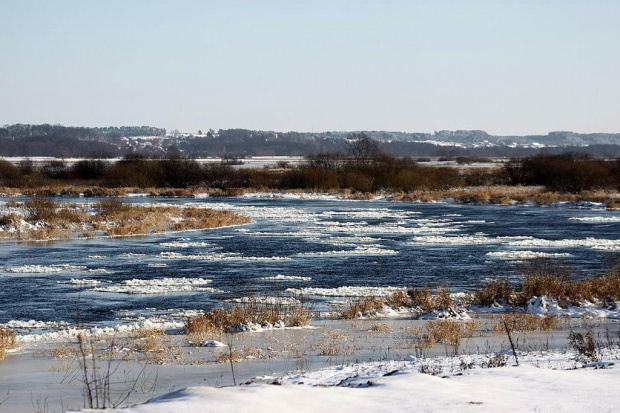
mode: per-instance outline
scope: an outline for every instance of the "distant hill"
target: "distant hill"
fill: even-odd
[[[16,124],[0,127],[0,156],[68,156],[77,157],[100,156],[122,156],[134,153],[143,153],[158,156],[174,153],[195,157],[214,156],[305,156],[321,153],[346,151],[348,138],[351,133],[344,131],[315,133],[305,132],[281,132],[239,129],[230,129],[193,134],[167,134],[164,128],[145,126],[99,127],[95,128],[54,125],[32,125]],[[458,130],[429,133],[416,133],[377,131],[361,131],[378,142],[381,150],[398,156],[436,156],[443,157],[466,156],[501,157],[527,156],[543,153],[582,152],[601,157],[620,157],[620,134],[605,134],[601,133],[581,134],[563,131],[551,132],[546,135],[514,136],[495,136],[479,130]]]

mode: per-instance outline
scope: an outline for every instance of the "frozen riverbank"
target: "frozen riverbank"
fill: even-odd
[[[233,366],[237,383],[253,383],[242,388],[218,388],[234,384],[231,368],[225,357],[231,351],[228,346],[192,347],[178,330],[172,330],[170,353],[176,355],[160,364],[154,363],[156,352],[136,352],[141,334],[130,333],[134,341],[124,341],[124,333],[116,333],[111,391],[116,401],[136,386],[125,404],[140,403],[188,387],[207,386],[211,389],[188,390],[141,407],[136,411],[178,411],[183,408],[192,410],[208,396],[214,411],[234,408],[228,401],[248,398],[245,405],[269,411],[278,406],[276,400],[266,400],[278,396],[278,400],[297,400],[298,410],[305,411],[347,403],[350,397],[360,399],[350,405],[351,410],[367,411],[358,404],[367,398],[386,400],[393,397],[399,404],[390,403],[389,410],[408,411],[411,407],[454,410],[470,401],[485,403],[487,411],[508,406],[520,389],[539,388],[537,393],[532,393],[528,403],[542,402],[539,408],[553,410],[567,405],[547,404],[553,399],[545,392],[595,377],[599,386],[606,380],[607,385],[588,395],[602,394],[590,410],[608,405],[613,395],[608,390],[619,380],[617,367],[607,364],[597,365],[607,368],[606,373],[593,372],[570,346],[568,335],[571,330],[584,332],[582,321],[566,321],[550,332],[515,333],[521,367],[514,368],[515,361],[505,335],[490,334],[482,324],[491,320],[479,318],[480,328],[473,337],[464,339],[457,349],[458,356],[453,356],[453,349],[440,343],[420,353],[412,336],[414,330],[425,328],[426,321],[403,319],[367,320],[315,320],[313,329],[269,329],[258,332],[239,333],[222,339],[240,356]],[[65,341],[25,343],[0,364],[0,391],[8,397],[0,407],[7,412],[32,411],[32,405],[46,403],[49,411],[80,408],[84,405],[83,386],[78,363]],[[587,325],[604,348],[600,348],[600,360],[616,363],[620,356],[618,348],[620,322],[592,320]],[[105,352],[111,346],[108,339],[95,343],[100,369],[106,369]],[[452,395],[444,405],[433,404],[432,397],[458,390],[460,396]],[[416,388],[424,383],[425,394],[413,399],[411,391],[399,394],[406,387]],[[327,402],[303,402],[300,393],[313,395]],[[368,400],[367,406],[381,412],[389,407]],[[364,387],[359,389],[324,389],[323,386]],[[473,385],[495,389],[484,392],[479,388],[463,393]],[[284,390],[272,390],[274,381]],[[510,388],[497,388],[496,381]],[[395,369],[401,372],[384,377]],[[496,399],[492,394],[505,395]],[[126,358],[131,348],[133,356]]]

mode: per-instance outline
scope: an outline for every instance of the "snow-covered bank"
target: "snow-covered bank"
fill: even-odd
[[[520,367],[511,366],[491,368],[469,368],[475,357],[445,358],[430,360],[413,359],[405,362],[388,361],[333,367],[281,378],[262,376],[262,381],[274,384],[252,384],[226,388],[192,387],[155,398],[145,404],[121,410],[127,412],[233,411],[237,412],[278,411],[314,412],[323,411],[357,412],[464,411],[488,412],[509,411],[587,411],[594,412],[617,411],[620,401],[617,390],[620,385],[620,367],[611,362],[594,364],[593,367],[565,370],[554,368],[571,361],[571,354],[524,358]],[[430,362],[442,367],[451,364],[454,368],[445,375],[421,374],[423,364]],[[611,360],[618,360],[616,352],[608,355]]]

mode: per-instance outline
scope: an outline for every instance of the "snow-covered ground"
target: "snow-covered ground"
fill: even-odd
[[[514,366],[514,358],[508,358],[506,366],[488,368],[490,357],[485,355],[423,359],[409,358],[405,361],[387,361],[344,365],[280,377],[262,376],[241,386],[220,388],[206,387],[191,387],[152,399],[148,403],[122,410],[126,412],[177,412],[200,411],[271,412],[282,411],[311,412],[328,411],[351,412],[473,411],[481,412],[518,411],[579,411],[598,412],[617,411],[620,407],[620,366],[616,365],[620,352],[616,349],[605,354],[606,362],[584,364],[576,361],[573,353],[542,353],[521,356],[521,366]]]

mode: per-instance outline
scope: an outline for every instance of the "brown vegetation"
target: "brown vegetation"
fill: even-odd
[[[381,311],[385,305],[383,301],[379,299],[374,296],[369,296],[371,297],[364,298],[358,301],[351,303],[349,307],[341,312],[341,316],[346,319],[351,319],[365,317],[373,317],[377,315],[377,313]]]
[[[15,334],[12,330],[0,328],[0,361],[5,360],[7,351],[16,348],[16,339]]]
[[[584,300],[600,305],[615,307],[620,299],[620,268],[614,267],[602,276],[581,280],[569,281],[569,269],[561,263],[541,259],[532,261],[525,270],[521,282],[514,285],[505,280],[492,280],[469,295],[455,301],[450,294],[450,288],[438,287],[433,294],[429,288],[411,288],[406,291],[397,291],[383,298],[368,297],[352,303],[340,313],[341,317],[348,319],[378,316],[385,305],[395,310],[406,308],[414,309],[419,313],[427,314],[435,310],[450,310],[451,313],[458,314],[457,308],[470,305],[492,306],[502,304],[525,308],[532,297],[544,297],[557,301],[560,306],[565,308],[571,305],[580,306]]]
[[[506,281],[494,280],[473,293],[473,303],[480,305],[492,305],[503,301],[508,304],[521,306],[526,305],[532,297],[545,297],[556,300],[561,306],[578,305],[584,300],[602,305],[611,305],[620,300],[620,271],[617,267],[611,269],[601,277],[594,277],[583,280],[569,281],[569,269],[565,266],[545,260],[534,260],[524,272],[522,282],[513,287]]]
[[[24,220],[31,225],[20,226],[22,217],[14,211],[0,216],[0,238],[9,238],[21,240],[35,240],[64,239],[81,237],[145,235],[162,232],[207,229],[248,223],[250,218],[232,212],[190,207],[166,206],[165,207],[134,205],[112,198],[93,204],[94,214],[89,213],[89,206],[57,203],[49,198],[37,196],[24,202],[22,206],[25,211]]]
[[[189,337],[189,341],[194,345],[199,345],[203,341],[211,339],[222,340],[223,333],[241,331],[245,330],[252,324],[258,324],[262,326],[273,326],[279,324],[289,327],[306,326],[311,315],[311,311],[300,304],[273,304],[261,302],[257,300],[250,300],[246,303],[236,304],[228,308],[215,309],[201,316],[187,318],[184,330]]]
[[[532,314],[513,313],[511,314],[504,314],[499,317],[498,323],[493,324],[493,332],[497,334],[504,334],[506,327],[510,331],[520,332],[537,331],[548,331],[554,329],[558,322],[558,318],[551,316],[544,316],[540,317]]]
[[[206,192],[215,195],[231,195],[254,190],[350,192],[352,197],[379,192],[392,192],[395,200],[424,201],[452,198],[457,202],[506,204],[512,202],[531,201],[545,203],[560,201],[587,201],[606,202],[613,207],[619,202],[605,193],[620,189],[620,162],[594,159],[579,154],[543,155],[511,160],[499,168],[467,169],[422,166],[409,158],[400,158],[381,152],[374,141],[362,134],[354,137],[346,154],[330,153],[311,156],[301,165],[283,168],[234,168],[228,164],[202,165],[194,160],[176,157],[168,159],[152,159],[134,154],[114,163],[107,163],[100,160],[83,160],[71,166],[59,161],[51,162],[38,169],[31,167],[17,167],[6,161],[0,162],[0,185],[6,186],[0,192],[49,195],[76,195],[82,192],[85,196],[122,195],[128,192],[143,192],[163,196],[191,196],[198,192]]]

